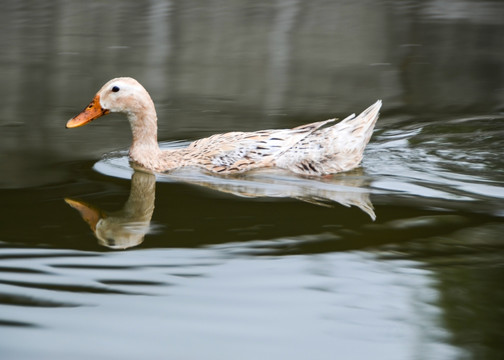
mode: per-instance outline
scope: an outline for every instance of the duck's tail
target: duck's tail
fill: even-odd
[[[335,125],[326,129],[326,137],[329,141],[325,149],[324,158],[321,162],[324,166],[324,173],[331,173],[351,170],[360,164],[366,146],[369,142],[379,115],[379,112],[383,102],[379,100],[372,105],[357,116],[353,114]]]
[[[369,141],[379,116],[379,111],[382,105],[382,101],[378,100],[355,118],[355,113],[332,127],[337,132],[342,132],[346,133],[358,141],[355,142],[360,144],[360,146],[365,147]]]
[[[276,159],[276,166],[288,169],[294,172],[309,175],[323,175],[350,170],[358,166],[362,159],[364,150],[370,139],[373,132],[374,127],[379,116],[379,112],[383,101],[379,100],[372,105],[356,117],[354,113],[335,125],[314,131],[290,148],[281,156]]]

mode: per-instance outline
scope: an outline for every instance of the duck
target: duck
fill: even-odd
[[[156,173],[165,173],[185,167],[197,167],[211,173],[227,175],[236,174],[258,169],[276,168],[290,171],[297,174],[311,176],[324,176],[351,170],[359,166],[363,158],[364,150],[372,135],[382,104],[380,99],[359,115],[352,114],[336,124],[329,124],[335,122],[336,118],[302,125],[289,129],[275,129],[246,132],[237,131],[214,135],[191,142],[187,147],[176,149],[161,149],[158,143],[157,130],[157,116],[154,103],[147,90],[136,80],[130,77],[117,77],[104,84],[85,109],[66,123],[66,129],[79,127],[110,113],[124,113],[129,121],[132,133],[132,141],[129,151],[129,159],[137,166]]]

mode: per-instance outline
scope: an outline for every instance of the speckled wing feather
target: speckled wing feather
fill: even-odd
[[[336,119],[331,119],[304,125],[291,129],[265,130],[254,132],[233,132],[215,135],[195,141],[184,149],[163,151],[160,171],[164,172],[187,166],[198,166],[215,173],[228,174],[239,173],[259,168],[277,167],[305,175],[323,175],[350,170],[358,166],[362,158],[364,150],[371,136],[381,105],[380,100],[357,116],[352,115],[333,126],[323,127]]]
[[[291,129],[265,130],[254,132],[233,132],[214,135],[210,137],[198,140],[190,144],[186,151],[186,157],[194,162],[210,171],[227,174],[228,173],[238,173],[260,167],[268,167],[275,166],[275,158],[286,152],[297,143],[324,125],[335,120],[334,119],[312,123]]]

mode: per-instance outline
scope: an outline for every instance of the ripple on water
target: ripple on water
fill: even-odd
[[[52,322],[47,320],[45,315],[36,310],[42,308],[48,309],[86,307],[92,307],[104,299],[117,299],[134,296],[156,296],[169,294],[171,288],[184,283],[185,279],[201,277],[206,267],[218,265],[219,259],[208,259],[205,255],[186,258],[174,251],[168,256],[160,251],[144,256],[142,252],[128,253],[91,253],[79,251],[62,251],[47,249],[4,249],[0,251],[2,255],[2,267],[0,271],[0,306],[8,306],[10,310],[0,315],[0,326],[13,327],[37,327]]]
[[[495,215],[502,215],[501,199],[504,198],[504,189],[501,184],[504,179],[504,164],[498,150],[504,146],[504,123],[502,118],[477,117],[468,119],[456,119],[443,121],[439,119],[431,122],[422,122],[414,129],[387,128],[379,130],[369,145],[364,160],[364,166],[369,175],[374,179],[371,186],[382,194],[408,196],[413,203],[423,198],[439,200],[435,205],[442,207],[458,206],[457,203],[471,203],[467,208],[491,212]]]
[[[408,358],[411,350],[409,345],[417,339],[419,329],[430,329],[428,341],[423,336],[422,345],[425,352],[453,351],[440,331],[436,334],[438,313],[431,306],[437,295],[429,287],[429,270],[419,268],[414,260],[377,261],[368,252],[340,252],[316,255],[274,256],[252,257],[234,252],[231,246],[210,246],[204,249],[159,249],[101,253],[97,256],[54,256],[50,250],[44,250],[27,266],[36,269],[43,268],[52,274],[52,283],[76,284],[77,288],[39,287],[24,287],[23,272],[16,277],[19,284],[8,285],[11,293],[21,293],[34,301],[15,305],[0,320],[0,324],[10,328],[8,339],[21,335],[31,343],[30,350],[33,354],[45,348],[45,341],[56,337],[60,340],[58,351],[69,348],[88,358],[95,354],[98,348],[87,346],[103,336],[108,346],[99,348],[99,355],[106,357],[113,355],[128,359],[137,357],[136,349],[148,350],[152,357],[182,354],[192,358],[226,344],[238,354],[254,340],[254,359],[261,353],[286,353],[292,358],[306,358],[313,354],[314,347],[319,353],[332,353],[335,337],[344,348],[337,350],[351,354],[363,344],[368,355],[378,352],[388,359]],[[81,284],[100,284],[115,291],[99,292],[80,291]],[[31,283],[48,284],[45,273],[33,273],[30,278]],[[32,303],[47,298],[44,311],[36,311],[39,306]],[[5,261],[14,269],[21,258]],[[12,332],[12,329],[34,329],[33,332]],[[78,308],[70,311],[68,303],[79,304]],[[123,342],[125,334],[136,341]],[[252,251],[259,245],[249,242]],[[293,341],[303,346],[289,346]],[[260,246],[269,247],[266,240]],[[316,239],[297,239],[308,242]]]

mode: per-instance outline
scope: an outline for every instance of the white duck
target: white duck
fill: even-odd
[[[133,78],[123,77],[110,80],[97,93],[90,104],[79,114],[67,122],[66,128],[78,127],[111,112],[119,112],[127,115],[132,129],[133,139],[129,154],[132,161],[147,169],[157,172],[167,172],[181,167],[196,166],[215,173],[226,174],[239,173],[254,169],[275,167],[289,170],[299,174],[320,176],[350,170],[358,166],[362,159],[364,150],[371,137],[382,104],[380,100],[356,117],[351,115],[335,125],[328,127],[323,126],[337,119],[332,119],[304,125],[291,129],[264,130],[253,132],[233,132],[215,135],[192,142],[188,147],[182,149],[160,150],[157,140],[157,117],[154,104],[149,94],[141,84]]]

